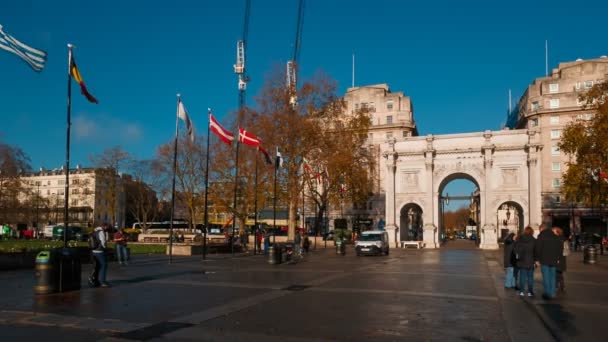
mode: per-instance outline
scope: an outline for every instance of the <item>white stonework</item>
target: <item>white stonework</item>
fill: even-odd
[[[386,225],[392,245],[400,245],[400,236],[401,209],[408,205],[414,204],[422,209],[423,239],[427,248],[435,248],[440,246],[440,235],[443,229],[440,225],[440,195],[447,184],[452,180],[463,178],[472,181],[479,189],[480,209],[480,216],[478,224],[480,229],[480,247],[484,249],[498,249],[499,229],[501,225],[499,214],[501,206],[506,203],[521,208],[522,224],[535,226],[542,223],[540,169],[540,137],[535,131],[521,130],[505,130],[460,134],[438,135],[430,135],[422,137],[410,137],[403,141],[392,140],[380,146],[386,170],[385,184],[386,196]]]

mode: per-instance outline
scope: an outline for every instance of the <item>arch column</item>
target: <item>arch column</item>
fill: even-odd
[[[398,237],[397,239],[398,229],[396,211],[396,183],[395,185],[396,170],[398,155],[394,148],[395,138],[389,142],[390,151],[384,153],[387,170],[387,178],[386,199],[386,206],[385,210],[386,214],[386,223],[385,230],[387,231],[389,239],[389,245],[394,246],[398,248]]]
[[[482,225],[480,241],[480,248],[485,249],[498,249],[498,234],[497,227],[494,223],[497,219],[497,215],[490,210],[489,200],[492,190],[492,177],[493,155],[494,145],[491,140],[492,136],[492,131],[485,131],[483,135],[485,140],[485,142],[482,148],[484,159],[484,187],[485,191],[480,191],[481,215],[483,221]]]

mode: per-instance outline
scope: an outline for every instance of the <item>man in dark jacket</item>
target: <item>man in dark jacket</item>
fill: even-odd
[[[556,293],[556,268],[563,253],[563,244],[560,238],[554,234],[551,229],[545,229],[544,225],[540,225],[541,230],[538,236],[535,248],[535,257],[537,261],[541,266],[541,271],[543,278],[543,284],[544,290],[543,299],[551,299],[555,297]]]
[[[519,296],[525,296],[526,283],[528,287],[528,291],[527,295],[530,297],[534,297],[533,285],[534,287],[534,256],[535,244],[536,242],[533,236],[533,229],[530,227],[526,227],[522,235],[517,240],[515,244],[514,251],[517,261],[517,267],[519,271]]]
[[[505,279],[505,288],[515,288],[516,286],[514,274],[514,269],[516,266],[516,262],[514,250],[515,240],[514,241],[515,233],[511,233],[504,239],[504,257],[503,264],[506,272]]]

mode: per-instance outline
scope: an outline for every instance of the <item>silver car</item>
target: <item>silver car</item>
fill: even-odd
[[[388,235],[386,231],[374,230],[376,231],[368,231],[362,232],[355,244],[355,251],[357,256],[364,255],[382,255],[380,254],[389,255],[389,248]]]

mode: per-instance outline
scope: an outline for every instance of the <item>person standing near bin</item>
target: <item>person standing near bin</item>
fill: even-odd
[[[543,225],[541,225],[541,231],[538,237],[535,249],[535,253],[537,261],[541,266],[541,271],[543,279],[543,286],[544,288],[543,299],[549,300],[555,297],[556,293],[556,268],[563,253],[563,241],[550,229],[545,229]]]
[[[108,228],[108,223],[104,223],[99,227],[95,228],[93,232],[93,236],[96,241],[96,245],[92,250],[95,265],[94,270],[89,279],[89,283],[94,286],[110,287],[110,284],[106,282],[107,266],[107,260],[106,253],[107,243],[106,232]]]
[[[119,229],[117,233],[114,236],[116,255],[120,265],[128,265],[127,237],[125,233],[124,234],[124,229]]]

